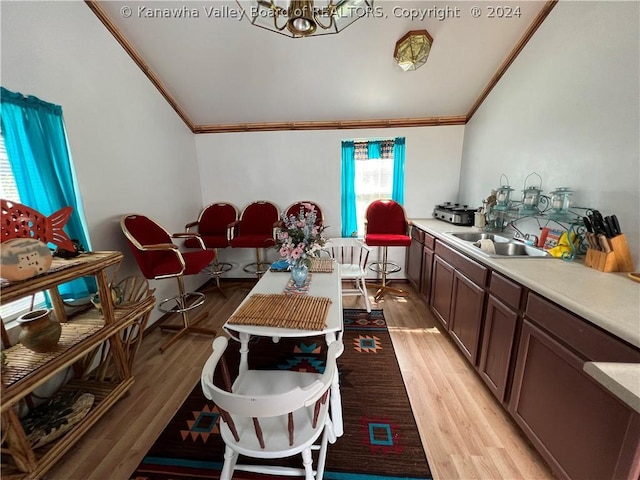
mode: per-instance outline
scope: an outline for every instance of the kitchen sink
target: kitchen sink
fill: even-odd
[[[495,243],[500,242],[509,242],[509,238],[498,235],[492,233],[470,232],[453,232],[449,234],[456,238],[464,241],[473,242],[477,242],[481,240],[491,240]]]
[[[555,258],[543,249],[527,245],[523,243],[512,240],[508,237],[492,233],[478,232],[447,232],[446,235],[457,241],[460,244],[472,248],[479,253],[485,256],[493,258]],[[491,240],[496,253],[490,253],[480,248],[480,240]]]
[[[515,242],[494,242],[495,253],[490,253],[480,249],[480,245],[474,244],[474,245],[481,253],[490,257],[500,258],[505,257],[530,258],[555,258],[546,251],[542,249],[527,245],[523,243]]]

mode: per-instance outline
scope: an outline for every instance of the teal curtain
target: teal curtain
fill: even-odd
[[[341,183],[342,187],[341,198],[341,218],[342,222],[341,237],[350,237],[355,232],[357,233],[356,198],[355,185],[355,146],[353,141],[342,141],[342,174]]]
[[[404,204],[404,181],[405,173],[404,175],[405,155],[405,137],[397,137],[394,141],[393,153],[394,157],[392,195],[392,199],[402,205]]]
[[[58,105],[50,104],[32,96],[27,97],[0,87],[1,108],[0,113],[0,123],[10,164],[15,178],[21,202],[45,215],[49,215],[66,206],[72,206],[73,212],[64,229],[70,238],[78,240],[87,250],[91,250],[76,178],[68,147],[62,114],[62,108]],[[59,290],[62,298],[84,298],[97,290],[95,279],[91,277],[85,277],[60,286]]]
[[[376,141],[369,141],[367,145],[368,149],[368,158],[371,159],[380,159],[381,157],[381,146],[382,142],[378,140],[374,140]]]

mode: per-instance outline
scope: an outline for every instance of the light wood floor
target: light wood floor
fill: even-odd
[[[448,337],[443,334],[425,302],[405,283],[411,294],[406,298],[388,296],[372,308],[383,308],[434,479],[515,479],[538,480],[554,478],[546,464],[527,442],[513,423]],[[210,352],[211,338],[198,335],[187,336],[161,355],[157,349],[170,335],[154,328],[145,338],[136,360],[135,369],[136,380],[128,396],[117,403],[44,478],[52,480],[127,480],[151,445],[199,379],[201,368]],[[219,328],[250,290],[251,282],[226,283],[227,301],[213,288],[205,306],[212,312],[206,326]],[[364,302],[358,297],[344,297],[344,307],[364,308]],[[329,448],[341,448],[339,441]]]

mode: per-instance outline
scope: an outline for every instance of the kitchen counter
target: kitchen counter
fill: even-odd
[[[447,232],[462,232],[479,231],[472,227],[457,226],[432,218],[410,220],[413,225],[448,243],[452,244],[476,260],[510,277],[515,281],[539,293],[554,302],[617,337],[640,349],[640,283],[630,280],[626,273],[604,273],[584,266],[583,260],[565,261],[555,258],[494,258],[485,256],[469,242],[455,241],[443,234]]]
[[[640,414],[640,364],[601,362],[585,362],[583,370],[609,391]]]

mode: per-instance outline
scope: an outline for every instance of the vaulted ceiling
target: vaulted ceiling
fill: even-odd
[[[464,124],[537,29],[554,5],[553,1],[486,2],[452,1],[403,1],[375,0],[373,11],[338,34],[293,39],[250,25],[236,1],[131,1],[87,0],[87,4],[122,45],[195,133],[247,130],[346,128],[449,124]],[[410,30],[426,29],[434,39],[427,63],[416,71],[404,72],[393,59],[395,43]]]

